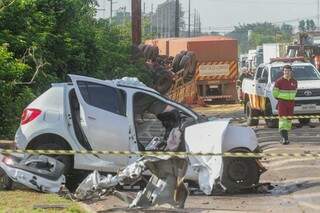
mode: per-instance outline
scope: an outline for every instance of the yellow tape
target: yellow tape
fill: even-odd
[[[24,153],[29,154],[43,154],[50,155],[54,154],[63,155],[88,154],[116,155],[123,155],[128,156],[132,155],[145,156],[174,156],[178,157],[195,156],[211,156],[234,157],[252,158],[273,157],[293,157],[297,158],[304,157],[311,157],[320,158],[320,152],[310,153],[311,152],[305,153],[246,153],[238,152],[240,153],[229,152],[221,153],[199,152],[173,152],[139,151],[106,151],[108,150],[102,151],[93,151],[81,150],[77,151],[73,150],[24,150],[4,149],[0,149],[0,153],[3,154]]]
[[[316,119],[320,118],[320,115],[296,115],[294,116],[258,116],[250,117],[250,118],[255,120],[272,119],[287,118],[290,119],[301,119],[305,118]],[[246,117],[232,117],[232,120],[245,120],[248,118]]]

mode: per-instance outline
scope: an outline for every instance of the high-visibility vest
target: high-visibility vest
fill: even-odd
[[[281,100],[292,101],[294,100],[297,92],[297,82],[296,80],[292,78],[288,80],[282,77],[277,80],[276,79],[275,85],[272,92],[274,97]]]

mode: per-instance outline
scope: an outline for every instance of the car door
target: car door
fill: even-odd
[[[127,151],[129,148],[129,127],[126,106],[126,95],[125,91],[113,87],[113,83],[92,78],[74,75],[69,75],[73,83],[80,106],[80,125],[90,144],[93,150],[108,150]],[[111,164],[115,164],[117,166],[125,166],[128,162],[128,157],[124,156],[106,155],[97,155],[101,158]]]
[[[257,78],[256,87],[256,92],[258,96],[265,96],[265,89],[268,82],[268,68],[266,67],[264,67],[261,74],[259,78]],[[265,81],[262,81],[263,80]]]

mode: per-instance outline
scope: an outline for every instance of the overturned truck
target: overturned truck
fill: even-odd
[[[237,41],[228,37],[220,36],[204,36],[206,37],[183,38],[175,38],[148,40],[143,44],[139,45],[139,49],[146,59],[146,66],[153,75],[153,88],[160,92],[177,101],[189,104],[200,103],[214,103],[218,101],[236,101],[236,80],[238,76],[238,58]]]

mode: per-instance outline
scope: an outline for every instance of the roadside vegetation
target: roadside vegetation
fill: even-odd
[[[45,212],[63,212],[78,213],[82,213],[86,212],[79,204],[69,200],[67,200],[54,194],[47,194],[35,192],[28,190],[24,190],[20,190],[8,191],[0,191],[0,212],[15,212],[19,213],[19,212],[23,213],[32,212],[36,213]],[[53,207],[53,205],[61,208],[47,208],[49,207]],[[36,207],[46,207],[44,208],[34,208]]]
[[[12,139],[19,124],[20,116],[23,109],[31,100],[49,88],[51,83],[67,81],[67,74],[78,74],[105,79],[118,78],[125,76],[134,76],[147,83],[151,80],[145,69],[143,61],[131,58],[131,33],[129,24],[120,26],[110,25],[108,20],[94,18],[96,0],[0,0],[0,122],[0,139]]]

